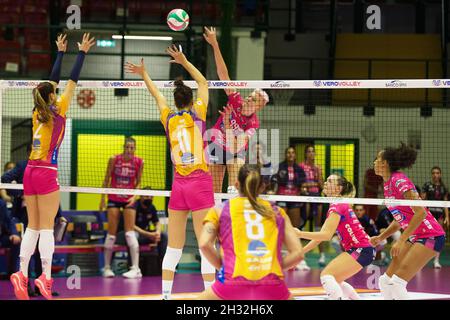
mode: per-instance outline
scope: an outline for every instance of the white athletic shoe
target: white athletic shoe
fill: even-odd
[[[237,194],[238,192],[238,190],[233,186],[228,186],[227,191],[228,194]]]
[[[104,268],[103,275],[103,277],[107,278],[111,278],[116,276],[115,275],[111,268]]]
[[[441,269],[442,267],[440,263],[439,264],[439,260],[435,260],[434,263],[434,268],[437,269]]]
[[[296,270],[307,271],[311,270],[311,268],[307,265],[306,260],[302,260],[295,268]]]
[[[142,274],[140,269],[139,268],[135,268],[131,267],[129,271],[121,275],[124,277],[130,279],[138,279],[142,278]]]

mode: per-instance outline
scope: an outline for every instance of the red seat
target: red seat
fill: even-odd
[[[28,53],[26,56],[27,61],[26,66],[26,70],[28,74],[31,71],[45,71],[50,72],[51,66],[51,59],[50,54],[32,53]]]
[[[4,40],[0,40],[0,52],[8,51],[9,52],[16,52],[20,53],[21,51],[21,45],[19,41],[12,41]]]
[[[49,34],[48,29],[44,28],[37,28],[33,29],[29,28],[25,28],[27,29],[24,29],[24,36],[25,44],[30,43],[40,42],[44,42],[49,43],[50,39],[49,38]]]
[[[49,51],[51,50],[49,42],[37,41],[30,41],[25,43],[24,47],[26,51]]]
[[[43,12],[35,11],[28,11],[23,14],[23,23],[29,25],[47,25],[49,22],[48,14]]]
[[[168,12],[164,12],[164,7],[162,2],[156,1],[141,1],[139,4],[139,20],[142,21],[148,20],[147,17],[153,17],[153,18],[157,17],[164,20]]]
[[[84,1],[82,8],[82,14],[87,16],[88,20],[94,21],[95,20],[108,18],[106,19],[114,19],[116,15],[115,8],[115,3],[112,1],[107,1],[89,0],[91,1]],[[84,3],[86,2],[86,6]]]

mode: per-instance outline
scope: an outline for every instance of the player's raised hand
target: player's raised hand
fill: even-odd
[[[187,60],[184,54],[178,49],[176,45],[173,44],[173,45],[167,48],[166,51],[173,59],[173,60],[168,61],[171,63],[177,63],[182,65],[186,63],[187,61]]]
[[[215,27],[210,27],[210,29],[209,29],[206,27],[204,27],[204,31],[203,36],[208,43],[213,46],[218,44],[217,39],[216,31]]]
[[[137,74],[141,76],[145,73],[146,69],[145,70],[144,60],[145,59],[141,58],[141,63],[139,64],[134,64],[130,62],[126,62],[125,67],[125,71],[128,73]]]
[[[67,48],[67,39],[66,41],[67,35],[65,34],[60,34],[57,38],[57,40],[55,41],[58,48],[58,51],[65,52],[66,52]]]
[[[80,51],[85,51],[83,52],[87,53],[91,47],[95,44],[95,39],[94,37],[90,38],[90,33],[84,33],[81,45],[78,41],[78,46]]]

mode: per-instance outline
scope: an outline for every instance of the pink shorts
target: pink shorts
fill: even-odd
[[[214,197],[212,176],[208,173],[203,171],[197,171],[187,176],[182,176],[176,173],[173,183],[168,208],[172,210],[183,211],[195,211],[214,207]]]
[[[43,195],[59,190],[58,177],[58,173],[56,168],[51,169],[43,167],[34,167],[28,165],[25,170],[23,180],[24,191],[24,195]]]
[[[271,285],[230,285],[224,284],[219,281],[215,281],[211,288],[216,295],[220,298],[224,300],[287,300],[290,298],[291,294],[284,282],[280,282],[279,284]]]

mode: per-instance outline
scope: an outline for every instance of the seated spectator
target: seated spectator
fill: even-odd
[[[393,217],[390,211],[385,207],[379,212],[379,213],[375,222],[375,224],[380,234],[381,233],[392,223],[392,222],[394,218]],[[398,231],[397,231],[390,237],[393,241],[397,241],[400,237],[402,232]]]
[[[376,236],[380,234],[377,228],[376,224],[373,219],[372,220],[366,212],[366,209],[364,205],[356,204],[353,208],[355,213],[357,216],[366,233],[371,237]],[[384,241],[379,245],[375,248],[377,252],[377,259],[381,260],[381,263],[387,265],[386,254],[383,250],[388,241]]]
[[[136,220],[135,231],[137,234],[138,241],[140,245],[156,243],[158,248],[158,253],[161,263],[166,251],[168,241],[167,234],[163,232],[161,224],[157,215],[157,211],[152,202],[153,200],[153,196],[141,196],[137,202],[136,209]],[[120,231],[117,236],[117,244],[122,245],[126,245],[125,235],[124,231]],[[121,219],[119,226],[119,230],[123,230],[123,219]],[[142,189],[145,190],[151,190],[150,186]]]
[[[5,189],[0,189],[0,198],[4,200],[6,202],[8,210],[9,209],[11,209],[13,205],[12,202],[13,201],[11,196],[9,195]],[[3,173],[4,172],[5,173],[13,169],[16,165],[14,162],[9,161],[5,164],[4,169]]]
[[[448,190],[442,180],[442,172],[440,167],[436,166],[431,169],[431,181],[425,183],[423,187],[423,191],[417,190],[420,194],[423,200],[433,200],[448,201]],[[438,207],[428,207],[429,210],[435,218],[441,225],[444,229],[449,227],[450,221],[449,216],[449,212],[448,208]],[[434,263],[434,268],[440,269],[441,265],[439,261],[440,253],[435,256]]]
[[[8,271],[7,269],[8,276],[17,271],[18,269],[18,265],[20,249],[21,237],[20,237],[16,227],[15,221],[10,215],[7,209],[6,204],[4,200],[0,199],[0,248],[10,248],[10,254],[8,264]]]

